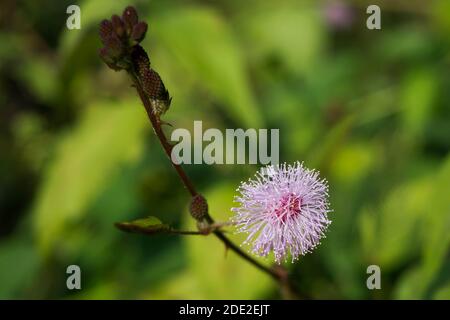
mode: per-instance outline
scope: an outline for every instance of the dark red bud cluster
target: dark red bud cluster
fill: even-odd
[[[138,15],[134,7],[130,6],[124,10],[121,18],[117,15],[113,15],[110,20],[104,20],[100,23],[99,30],[99,34],[104,47],[100,49],[99,54],[103,61],[111,68],[115,70],[120,70],[124,69],[136,76],[149,99],[151,104],[153,113],[159,116],[166,112],[170,105],[171,101],[169,93],[166,89],[162,80],[158,73],[150,67],[150,61],[146,52],[139,44],[144,38],[147,31],[147,23],[138,21]]]
[[[131,49],[138,44],[144,39],[148,27],[146,23],[138,21],[138,15],[136,9],[129,5],[124,11],[121,18],[117,15],[113,15],[110,20],[104,20],[100,23],[99,30],[99,34],[104,47],[100,49],[99,55],[105,63],[114,70],[128,69],[131,67],[131,63],[127,57]]]

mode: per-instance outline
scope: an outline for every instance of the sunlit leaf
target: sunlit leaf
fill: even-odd
[[[427,212],[432,186],[429,179],[422,179],[420,180],[411,182],[392,191],[382,203],[379,213],[379,233],[377,234],[378,244],[375,253],[381,266],[386,270],[393,267],[418,250],[419,240],[417,236],[420,221]]]
[[[429,190],[432,192],[420,192],[425,194],[426,202],[421,205],[416,204],[418,209],[424,214],[420,222],[421,232],[417,234],[411,234],[408,243],[403,244],[405,250],[409,249],[413,238],[419,238],[422,242],[422,258],[420,263],[412,270],[401,279],[397,285],[396,291],[398,297],[409,299],[419,297],[424,298],[432,282],[439,273],[450,247],[450,235],[448,231],[450,227],[450,202],[445,194],[450,187],[450,161],[447,160],[437,174],[433,175],[429,182],[435,187]],[[397,224],[397,230],[401,231],[405,228],[404,225],[410,225],[411,217],[402,224]],[[418,193],[410,193],[410,197],[418,197]]]
[[[349,143],[335,152],[333,157],[330,170],[332,174],[337,181],[341,181],[345,183],[351,183],[357,181],[367,175],[368,173],[375,163],[376,159],[376,150],[368,143],[362,144],[352,143],[354,144]]]
[[[237,122],[247,127],[260,127],[263,121],[256,105],[249,83],[245,68],[245,64],[238,43],[229,26],[216,11],[198,7],[171,10],[165,14],[157,17],[153,21],[155,39],[153,43],[166,48],[168,53],[176,59],[172,62],[180,65],[180,74],[187,73],[184,77],[193,77],[201,87],[207,89],[215,98],[219,99],[221,107]]]
[[[422,268],[421,283],[423,287],[423,291],[425,291],[438,274],[450,250],[450,201],[447,196],[447,193],[450,188],[450,156],[446,161],[433,180],[435,187],[428,204],[429,206],[424,220],[422,233],[423,241],[423,251]]]
[[[423,298],[422,293],[421,286],[422,288],[421,281],[421,272],[420,268],[416,266],[406,272],[403,273],[395,289],[394,290],[394,294],[393,298],[405,300],[406,299],[419,299]]]
[[[439,32],[441,36],[443,36],[445,40],[450,41],[449,35],[450,29],[450,15],[447,13],[450,12],[450,3],[446,0],[438,0],[432,3],[432,19],[430,19],[433,23]]]
[[[323,51],[324,37],[324,27],[319,12],[306,6],[290,5],[281,6],[277,4],[274,6],[269,5],[263,8],[252,9],[251,13],[244,11],[239,23],[243,31],[242,36],[244,39],[248,53],[252,60],[261,62],[262,59],[272,58],[279,59],[281,63],[286,65],[290,71],[299,73],[312,71],[315,63],[319,60]]]
[[[51,103],[57,92],[58,86],[56,69],[54,64],[52,64],[52,61],[48,61],[41,59],[39,60],[35,58],[31,61],[25,61],[20,67],[20,73],[23,80],[26,84],[31,92],[41,101],[45,103]]]
[[[113,103],[92,106],[76,126],[63,137],[51,163],[48,168],[35,202],[33,211],[37,238],[41,249],[46,252],[63,238],[64,229],[80,218],[88,206],[108,183],[112,175],[123,165],[137,159],[142,146],[144,129],[147,124],[146,116],[142,107],[133,101],[133,103],[123,103],[118,105]]]
[[[322,139],[321,143],[316,145],[315,149],[313,151],[309,156],[310,163],[312,163],[315,167],[320,164],[322,165],[330,160],[334,154],[344,143],[350,130],[354,126],[355,120],[355,116],[348,116],[329,130],[326,134]]]
[[[422,132],[430,118],[431,112],[436,91],[437,81],[435,74],[428,69],[426,70],[417,70],[407,76],[402,92],[402,96],[400,102],[402,109],[402,116],[405,129],[410,136],[415,137]]]
[[[366,209],[360,213],[359,218],[359,224],[361,240],[361,248],[366,259],[370,261],[374,253],[377,249],[376,244],[377,246],[376,236],[377,238],[376,229],[377,225],[376,222],[377,222],[375,213],[372,210]]]
[[[159,286],[153,290],[149,290],[149,292],[144,293],[144,299],[172,299],[176,300],[185,299],[210,299],[210,297],[206,295],[204,291],[201,287],[202,284],[198,281],[196,275],[190,270],[186,270],[174,276],[166,281],[163,285]]]

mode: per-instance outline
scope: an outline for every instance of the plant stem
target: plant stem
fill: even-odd
[[[172,230],[171,228],[169,233],[173,234],[186,235],[207,235],[206,233],[199,231],[189,231],[173,229]]]
[[[159,140],[162,146],[172,165],[176,171],[185,187],[188,189],[189,193],[193,196],[197,195],[197,192],[193,184],[188,177],[183,169],[180,165],[174,163],[171,158],[171,152],[173,147],[168,141],[163,131],[161,126],[161,122],[157,118],[153,112],[152,107],[149,100],[136,76],[130,72],[132,78],[137,91],[142,102],[144,106],[153,128],[155,133]]]
[[[161,122],[154,113],[150,102],[137,77],[131,71],[129,73],[133,80],[135,87],[144,106],[155,133],[159,140],[165,152],[184,185],[192,196],[194,196],[198,194],[193,184],[181,166],[174,163],[171,158],[171,153],[173,146],[168,141],[161,127]],[[262,264],[244,252],[229,239],[219,230],[212,231],[217,238],[218,238],[225,244],[226,248],[233,251],[242,258],[247,261],[260,270],[266,273],[279,282],[282,283],[286,281],[285,276],[280,272],[275,269],[270,268]],[[214,223],[213,218],[208,214],[206,219],[210,225]]]

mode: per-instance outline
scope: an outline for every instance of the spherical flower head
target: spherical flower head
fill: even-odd
[[[277,263],[287,259],[290,253],[293,262],[303,255],[313,250],[319,243],[331,221],[328,218],[329,209],[328,194],[328,185],[325,179],[320,179],[317,171],[305,168],[302,163],[297,162],[293,165],[271,165],[260,169],[254,178],[242,183],[237,191],[241,194],[235,197],[235,202],[241,205],[232,209],[235,214],[232,219],[239,232],[249,234],[244,243],[251,245],[253,253],[266,257],[272,250]]]

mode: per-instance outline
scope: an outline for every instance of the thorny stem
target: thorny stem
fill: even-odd
[[[137,76],[130,71],[129,73],[132,78],[134,85],[145,108],[155,133],[159,140],[166,154],[169,158],[172,165],[176,171],[184,185],[192,196],[194,196],[198,194],[193,184],[181,166],[174,163],[171,158],[171,153],[173,146],[168,141],[161,127],[161,122],[153,112],[151,104],[140,83]],[[270,268],[262,264],[247,254],[243,251],[219,230],[214,230],[213,233],[218,238],[225,244],[226,248],[233,251],[242,258],[247,261],[260,270],[266,273],[279,282],[282,286],[286,286],[288,279],[286,272],[281,272],[280,268]],[[215,223],[213,219],[208,213],[206,219],[209,224]]]
[[[168,141],[162,129],[160,120],[156,117],[152,110],[150,102],[143,89],[138,79],[134,74],[130,72],[132,78],[137,91],[144,106],[153,128],[162,146],[172,165],[176,171],[184,185],[188,190],[192,197],[193,196],[197,195],[197,191],[183,169],[180,165],[174,163],[171,158],[171,152],[173,147]]]

